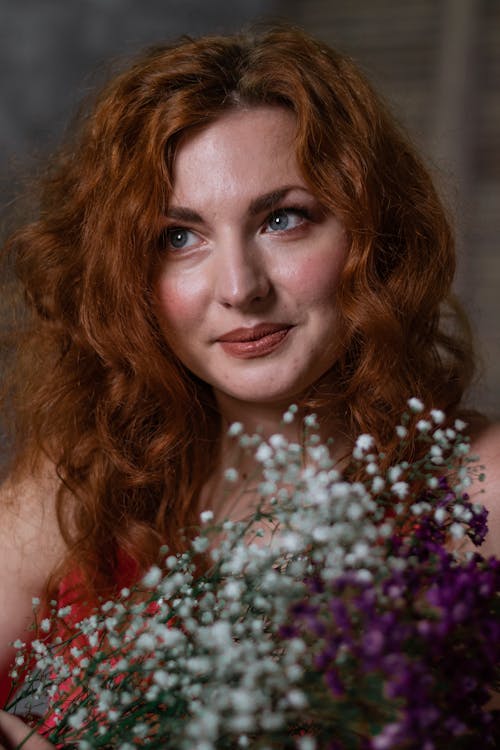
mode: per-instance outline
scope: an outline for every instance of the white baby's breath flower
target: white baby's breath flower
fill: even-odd
[[[230,426],[228,430],[228,436],[231,437],[235,437],[240,436],[243,432],[244,428],[242,423],[240,422],[235,422],[230,425]]]
[[[305,694],[302,690],[294,689],[289,691],[286,697],[289,705],[293,708],[299,709],[303,709],[308,705],[308,701]]]
[[[227,469],[226,469],[224,473],[224,477],[227,482],[232,483],[236,483],[239,478],[239,474],[238,472],[235,468],[231,467]]]
[[[463,443],[463,442],[454,446],[453,451],[454,455],[459,456],[463,456],[467,455],[470,451],[470,445],[467,443]],[[471,456],[471,460],[475,459]],[[475,460],[477,460],[477,456],[476,458]]]
[[[460,523],[454,522],[456,523],[452,523],[449,529],[450,534],[452,535],[454,539],[458,540],[462,539],[465,535],[465,531],[463,527]]]
[[[364,458],[364,454],[371,449],[374,445],[374,439],[371,435],[367,434],[360,434],[357,439],[352,453],[354,460],[361,460]]]
[[[397,427],[396,425],[396,433],[398,437],[402,440],[408,435],[408,431],[406,427],[402,425],[398,425]]]
[[[349,520],[355,521],[359,519],[364,515],[364,511],[362,505],[356,502],[353,502],[348,505],[347,512],[347,516]]]
[[[135,725],[132,730],[133,734],[139,738],[143,738],[147,736],[148,732],[148,726],[145,722],[140,722]]]
[[[229,599],[238,599],[241,597],[243,585],[240,581],[229,580],[224,587],[222,593],[223,596]]]
[[[49,618],[44,618],[40,623],[40,630],[41,630],[46,633],[50,631],[51,627],[51,622]]]
[[[288,408],[288,410],[282,415],[282,420],[285,425],[293,422],[298,409],[297,405],[293,404]]]
[[[75,729],[80,729],[83,725],[88,715],[88,712],[86,708],[82,706],[80,706],[75,713],[71,715],[67,718],[67,722],[69,726]]]
[[[370,549],[366,542],[362,541],[359,541],[354,544],[352,551],[352,554],[360,561],[366,559],[370,553]]]
[[[36,639],[32,642],[31,646],[33,650],[35,653],[40,654],[45,654],[47,651],[47,645],[38,639]]]
[[[197,536],[192,542],[192,546],[193,550],[197,553],[201,553],[205,552],[208,548],[210,544],[210,540],[205,536]]]
[[[454,517],[458,519],[466,522],[466,523],[470,521],[472,517],[471,511],[464,506],[460,504],[456,504],[453,508],[453,513]]]
[[[372,482],[371,488],[373,493],[377,494],[383,491],[385,487],[385,482],[383,478],[379,476],[375,476]]]
[[[445,415],[443,411],[441,410],[435,409],[430,410],[430,415],[432,419],[435,424],[441,424],[443,423],[445,419]]]
[[[259,446],[255,454],[255,459],[261,463],[265,463],[267,461],[272,457],[273,453],[272,449],[268,444],[263,442]]]
[[[157,670],[153,675],[153,682],[159,687],[167,690],[173,688],[177,684],[179,680],[178,676],[174,674],[170,674],[163,670]]]
[[[299,551],[303,546],[303,536],[295,531],[288,531],[277,536],[273,543],[277,546],[279,546],[284,550],[288,552],[295,553]]]
[[[407,401],[408,406],[413,413],[421,413],[424,409],[424,405],[423,403],[420,399],[413,397]]]
[[[157,685],[151,685],[147,690],[144,697],[147,701],[151,701],[153,702],[158,699],[158,697],[160,694],[161,690],[159,686]]]
[[[435,519],[437,523],[442,524],[446,520],[447,514],[446,510],[444,508],[440,507],[435,510],[434,515],[434,519]]]
[[[288,442],[282,434],[278,433],[272,435],[269,439],[269,443],[273,448],[276,451],[287,448]]]
[[[459,432],[461,432],[465,430],[467,426],[467,423],[460,419],[456,419],[454,423],[454,425],[455,429]]]
[[[298,750],[316,750],[317,745],[316,744],[316,740],[311,736],[304,736],[297,739],[297,746]]]
[[[210,673],[212,669],[212,665],[211,661],[208,657],[202,656],[195,656],[187,659],[186,664],[187,669],[194,674],[199,675],[205,675]]]
[[[445,463],[445,461],[444,457],[440,456],[431,456],[430,460],[434,465],[439,466]]]
[[[381,524],[378,530],[380,535],[382,538],[386,538],[390,537],[393,531],[393,527],[391,523],[389,522],[383,522],[385,523]]]
[[[258,487],[259,493],[265,497],[267,496],[271,496],[275,494],[277,490],[277,486],[275,482],[269,481],[265,481],[260,483]]]
[[[276,731],[282,728],[284,724],[284,718],[282,714],[278,712],[264,711],[260,718],[260,723],[263,729],[269,731]]]
[[[355,443],[357,447],[364,451],[371,449],[374,445],[374,439],[371,435],[367,434],[360,434],[357,439]]]
[[[161,569],[157,566],[152,566],[147,572],[142,579],[142,583],[145,587],[150,588],[155,588],[159,583],[162,577],[162,573]]]
[[[432,429],[432,425],[430,421],[424,419],[420,419],[416,424],[416,428],[419,432],[423,433],[427,433],[428,432]]]
[[[211,522],[214,518],[214,514],[212,510],[205,510],[200,513],[200,520],[202,524],[205,524]]]
[[[397,482],[403,473],[401,466],[397,465],[388,469],[387,476],[390,483],[393,484]]]
[[[154,636],[147,632],[141,634],[138,638],[135,644],[136,649],[142,651],[153,651],[156,645],[156,640]]]

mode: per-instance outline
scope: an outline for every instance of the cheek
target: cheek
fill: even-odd
[[[188,329],[190,325],[197,322],[202,314],[204,294],[202,289],[194,283],[190,283],[189,279],[185,278],[163,276],[159,281],[156,288],[156,295],[158,315],[163,327],[173,332]]]
[[[296,264],[290,264],[287,269],[286,282],[289,290],[294,296],[297,301],[301,301],[305,304],[315,304],[335,307],[335,294],[345,262],[346,252],[334,251],[324,252],[313,252],[301,258],[300,262]]]

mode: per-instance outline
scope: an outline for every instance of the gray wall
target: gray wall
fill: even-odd
[[[132,54],[147,45],[187,33],[221,32],[236,30],[249,21],[268,13],[276,13],[276,3],[259,0],[0,0],[0,187],[3,196],[12,196],[12,182],[21,169],[56,145],[70,116],[90,88],[105,74],[111,60]]]

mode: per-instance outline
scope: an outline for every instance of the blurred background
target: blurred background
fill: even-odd
[[[233,31],[254,20],[279,19],[293,21],[354,58],[386,99],[428,161],[456,221],[460,261],[456,288],[472,319],[484,372],[472,395],[475,403],[492,415],[500,416],[500,0],[350,0],[107,0],[0,0],[0,220],[4,228],[18,197],[20,175],[26,175],[58,143],[79,102],[106,74],[110,61],[132,54],[147,45],[184,34]]]

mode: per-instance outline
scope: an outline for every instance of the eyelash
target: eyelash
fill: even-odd
[[[284,206],[269,213],[262,224],[263,227],[269,227],[270,222],[275,218],[281,214],[295,214],[303,219],[310,222],[312,218],[310,212],[306,207],[292,206]],[[181,226],[171,226],[165,228],[162,232],[159,239],[159,246],[161,250],[181,250],[184,248],[175,248],[169,243],[169,238],[177,232],[196,233],[194,230]],[[289,229],[286,227],[282,229],[278,227],[270,232],[292,232],[296,227]]]

